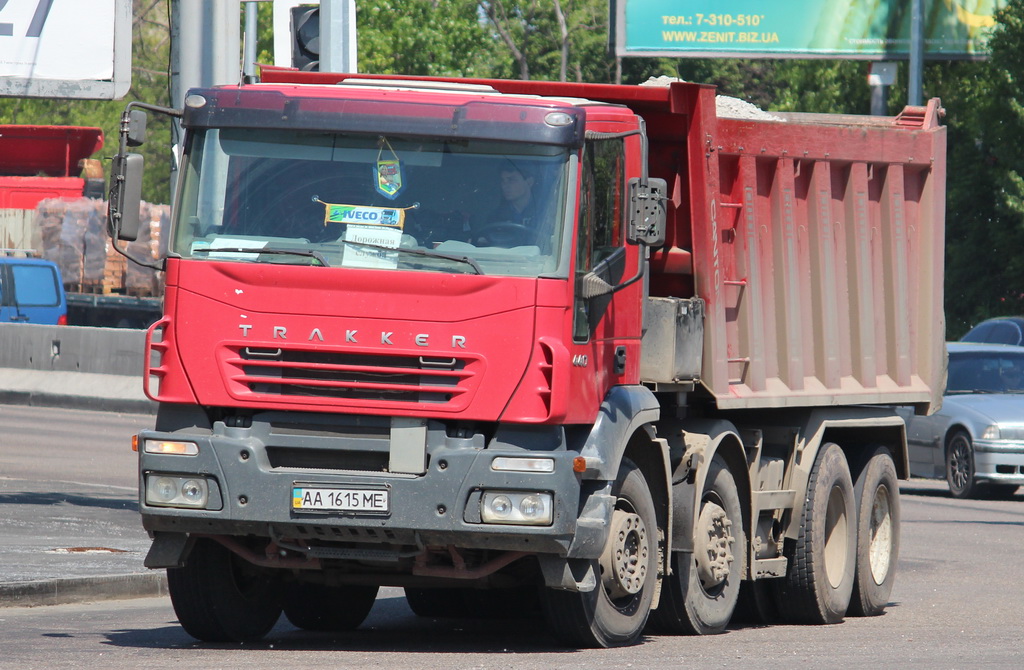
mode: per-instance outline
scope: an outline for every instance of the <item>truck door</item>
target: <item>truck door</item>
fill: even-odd
[[[639,256],[636,246],[625,244],[627,165],[633,167],[630,151],[638,137],[634,135],[625,137],[602,128],[603,139],[591,139],[586,142],[580,161],[581,168],[575,263],[575,290],[572,335],[574,400],[585,406],[596,407],[612,385],[635,382],[638,375],[642,282],[618,292],[587,298],[582,295],[581,284],[588,273],[596,272],[608,285],[615,286],[635,275]]]
[[[56,266],[46,261],[11,258],[0,267],[0,322],[23,322],[55,325],[66,323],[66,305],[60,273]]]

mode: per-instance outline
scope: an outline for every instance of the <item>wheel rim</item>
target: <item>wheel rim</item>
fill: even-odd
[[[642,518],[632,510],[616,509],[613,514],[611,526],[611,542],[601,558],[602,577],[603,585],[611,600],[634,596],[642,591],[647,575],[648,557],[650,551],[646,526]]]
[[[876,490],[870,513],[870,528],[869,562],[872,577],[876,584],[882,584],[887,576],[890,566],[892,547],[892,513],[888,488],[880,485]]]
[[[708,501],[703,506],[698,522],[698,532],[694,534],[698,545],[694,547],[694,552],[698,576],[705,591],[712,590],[724,583],[728,578],[734,557],[732,553],[732,549],[735,539],[731,532],[732,524],[725,509],[716,503]]]
[[[970,450],[967,441],[961,436],[957,436],[952,443],[950,447],[949,465],[950,475],[950,483],[959,491],[965,490],[969,484],[972,476],[970,458]]]
[[[836,486],[831,489],[829,496],[826,516],[824,554],[825,571],[828,580],[833,588],[837,588],[842,584],[846,570],[848,546],[848,522],[844,494],[840,487]]]

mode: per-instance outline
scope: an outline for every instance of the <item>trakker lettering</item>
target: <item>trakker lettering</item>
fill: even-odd
[[[431,345],[431,334],[420,333],[411,336],[411,340],[416,346],[427,347]],[[327,342],[324,332],[320,327],[315,327],[308,333],[307,341]],[[284,326],[273,326],[271,332],[271,339],[288,339],[288,328]],[[380,344],[394,346],[396,343],[394,339],[395,331],[380,331]],[[450,342],[450,348],[465,349],[467,337],[460,335],[452,335]],[[345,331],[344,343],[358,343],[358,330],[349,329]],[[253,324],[238,324],[243,338],[249,338]]]

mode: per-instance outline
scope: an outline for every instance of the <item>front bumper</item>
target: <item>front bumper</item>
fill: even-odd
[[[397,447],[387,433],[371,437],[357,431],[334,431],[328,434],[292,430],[279,434],[267,423],[238,428],[217,425],[212,434],[200,435],[146,431],[140,434],[140,446],[147,440],[188,440],[198,445],[197,455],[146,454],[140,447],[140,508],[145,528],[150,531],[300,539],[317,542],[396,547],[447,546],[595,558],[586,554],[599,551],[603,541],[580,542],[578,527],[582,484],[572,465],[577,453],[546,440],[549,451],[526,451],[514,441],[493,440],[487,449],[481,436],[449,437],[441,424],[432,422],[423,429],[423,472],[395,472],[354,469],[357,463],[395,463],[393,450],[404,449],[403,462],[411,462],[409,440]],[[533,526],[482,523],[480,507],[481,492],[490,490],[550,493],[553,501],[551,525]],[[293,509],[292,496],[295,487],[387,489],[391,507],[386,513],[312,512]],[[146,503],[146,476],[153,474],[204,477],[212,490],[206,510],[156,506]],[[530,455],[553,459],[552,473],[495,471],[491,464],[497,456],[520,457]],[[329,467],[334,457],[357,456],[338,460],[337,467]],[[582,550],[569,551],[574,539]]]
[[[987,440],[979,439],[974,442],[975,475],[977,479],[999,484],[1009,484],[1024,485],[1024,441],[996,440]]]

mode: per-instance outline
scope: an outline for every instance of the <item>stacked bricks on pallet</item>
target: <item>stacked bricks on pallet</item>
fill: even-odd
[[[40,202],[36,210],[36,225],[40,231],[42,243],[41,256],[59,265],[67,291],[83,293],[112,293],[139,296],[161,296],[163,292],[163,273],[127,260],[113,248],[106,232],[106,220],[107,202],[95,199],[81,198],[76,200],[62,199],[50,199]],[[126,245],[130,256],[149,263],[159,257],[158,241],[160,224],[165,225],[169,212],[168,206],[142,203],[139,239]]]

